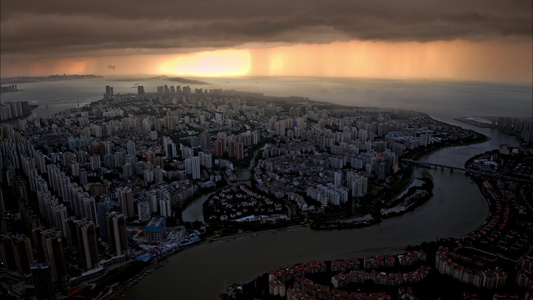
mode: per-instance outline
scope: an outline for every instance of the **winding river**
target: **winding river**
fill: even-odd
[[[218,299],[218,295],[224,288],[233,283],[244,283],[264,273],[280,267],[313,260],[327,260],[339,258],[360,257],[367,255],[402,253],[405,246],[448,237],[461,237],[474,229],[482,223],[488,214],[488,206],[477,186],[462,173],[437,170],[429,170],[435,181],[434,196],[427,202],[413,211],[397,217],[384,220],[381,224],[361,229],[334,231],[313,231],[306,227],[300,227],[284,231],[266,232],[202,244],[185,250],[170,258],[170,262],[134,286],[125,291],[125,299],[145,299],[149,298],[174,299]],[[518,144],[516,139],[492,130],[474,128],[492,138],[488,141],[480,144],[442,149],[428,156],[425,160],[430,162],[460,166],[471,156],[497,147],[503,143]],[[203,202],[201,197],[194,203],[186,214],[191,218]],[[471,126],[460,124],[464,127]]]

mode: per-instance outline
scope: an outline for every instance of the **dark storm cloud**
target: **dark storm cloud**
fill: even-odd
[[[532,0],[495,1],[491,0],[464,1],[460,0],[442,1],[424,0],[390,1],[298,0],[292,1],[248,0],[158,1],[122,0],[104,1],[81,1],[63,0],[41,1],[1,1],[1,52],[8,55],[79,56],[145,54],[175,52],[238,46],[247,43],[322,43],[346,40],[417,41],[422,42],[459,39],[470,40],[488,40],[504,38],[530,41],[532,33]]]

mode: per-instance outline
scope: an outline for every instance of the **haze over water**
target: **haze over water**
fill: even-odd
[[[137,93],[136,84],[144,86],[146,92],[155,92],[158,85],[188,85],[192,88],[235,90],[261,93],[271,96],[297,96],[308,97],[312,100],[329,102],[342,105],[389,108],[397,108],[421,111],[445,121],[452,122],[454,117],[467,116],[491,116],[532,117],[532,86],[510,85],[479,82],[391,79],[338,78],[294,77],[251,77],[229,78],[194,78],[206,82],[206,84],[185,84],[170,80],[152,79],[141,79],[146,77],[138,76],[134,77],[109,77],[93,79],[29,83],[19,84],[18,88],[25,91],[1,94],[1,101],[27,101],[40,107],[35,111],[41,116],[45,117],[70,107],[80,106],[101,99],[107,85],[113,86],[115,94]]]

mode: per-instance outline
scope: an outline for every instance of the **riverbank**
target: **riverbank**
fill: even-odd
[[[466,181],[464,175],[431,170],[437,187],[434,198],[413,211],[397,217],[387,219],[378,225],[354,230],[313,231],[307,226],[300,226],[288,231],[245,233],[234,239],[226,237],[217,242],[204,242],[170,257],[171,268],[162,268],[138,284],[126,290],[126,299],[144,299],[148,297],[170,298],[177,293],[183,298],[198,299],[215,299],[221,291],[231,284],[253,279],[269,270],[313,260],[323,260],[370,255],[378,249],[384,253],[400,252],[409,245],[417,245],[423,242],[434,240],[438,237],[460,237],[478,227],[487,216],[486,201],[478,198],[479,192],[476,186]],[[162,285],[172,287],[176,281],[182,282],[181,288],[177,290],[170,288],[163,290],[150,288]],[[451,223],[450,215],[454,216]],[[465,197],[470,200],[464,202]]]
[[[476,186],[481,193],[484,200],[490,208],[483,223],[478,227],[468,233],[464,234],[460,239],[462,244],[470,245],[483,248],[483,240],[479,237],[488,234],[494,227],[494,231],[505,230],[505,233],[499,233],[507,237],[518,232],[523,232],[523,228],[516,228],[517,224],[526,224],[524,217],[528,217],[522,213],[507,221],[509,214],[513,216],[512,206],[528,204],[515,200],[514,196],[520,196],[510,192],[514,190],[523,192],[518,183],[508,182],[496,180],[479,176],[470,175],[469,178],[476,183]],[[429,288],[424,290],[427,293],[438,295],[453,295],[453,298],[461,294],[453,290],[463,288],[454,281],[452,282],[452,278],[433,269],[430,281],[426,281],[423,285],[436,287],[432,293]],[[517,236],[515,240],[518,244],[523,246],[521,253],[515,245],[510,244],[505,246],[510,249],[507,255],[516,255],[511,257],[515,259],[524,253],[528,251],[527,242],[525,247],[521,242],[523,238]],[[268,286],[268,279],[264,281],[265,277],[268,273],[267,273],[242,286],[243,288],[253,289],[254,286]],[[510,282],[505,290],[500,290],[501,294],[512,291],[516,292],[518,287],[514,285],[514,282]],[[492,297],[494,293],[483,289],[477,289],[481,295]],[[447,286],[455,287],[448,291],[438,288],[443,282],[448,282]],[[451,246],[455,245],[454,240],[443,239],[445,242]],[[513,267],[505,264],[504,269],[513,273]],[[499,226],[494,226],[495,220],[504,220]],[[511,165],[524,165],[524,163],[511,163]],[[435,251],[428,253],[435,257]],[[474,156],[467,161],[471,162],[475,156]],[[484,155],[491,155],[487,151]],[[442,238],[436,240],[442,242]],[[496,245],[501,246],[499,241]],[[259,283],[260,279],[265,282]],[[262,291],[268,293],[267,289]],[[434,262],[429,265],[435,265]],[[515,275],[509,275],[514,278]],[[517,214],[518,210],[513,213]],[[527,206],[531,209],[531,205]],[[235,299],[242,299],[238,297]]]
[[[433,196],[432,192],[433,184],[431,184],[430,190],[425,189],[427,193],[415,201],[411,203],[403,210],[385,215],[382,212],[378,217],[376,216],[371,220],[356,222],[344,222],[341,220],[364,216],[373,212],[371,210],[358,215],[347,217],[326,219],[326,221],[314,223],[312,228],[318,230],[341,229],[347,229],[362,228],[375,225],[381,223],[383,219],[400,216],[405,213],[412,211],[429,200]],[[445,143],[433,144],[430,148],[426,148],[424,152],[417,151],[409,153],[409,158],[423,161],[433,154],[446,149],[460,147],[464,147],[470,145],[484,143],[490,140],[490,137],[478,132],[470,130],[475,136],[465,141],[461,140],[454,143]],[[413,167],[408,180],[403,180],[400,185],[389,188],[389,190],[399,190],[390,195],[389,191],[385,191],[376,197],[381,200],[383,204],[389,204],[400,195],[406,192],[415,178],[415,173],[422,169],[419,167]],[[445,122],[432,119],[441,123]],[[383,211],[382,206],[379,211]],[[451,126],[457,125],[447,124]]]
[[[307,226],[296,225],[291,231],[275,229],[266,231],[246,232],[232,236],[220,237],[213,242],[203,242],[172,257],[171,262],[176,265],[176,269],[164,271],[165,276],[177,277],[190,287],[190,292],[202,290],[201,295],[208,295],[210,290],[219,292],[224,289],[222,282],[237,282],[254,278],[273,267],[291,265],[295,262],[303,262],[324,257],[329,259],[354,256],[371,255],[379,248],[382,253],[401,252],[407,245],[416,245],[424,241],[434,240],[436,236],[463,236],[469,230],[478,226],[487,217],[477,202],[471,203],[452,201],[443,202],[442,198],[454,200],[462,198],[452,192],[456,189],[464,191],[460,193],[462,197],[476,198],[470,193],[480,193],[477,189],[467,192],[473,187],[467,183],[464,186],[464,177],[442,172],[435,180],[438,187],[450,184],[445,177],[451,176],[459,180],[459,184],[453,184],[454,189],[437,190],[435,198],[419,206],[420,208],[386,220],[376,225],[354,230],[313,231]],[[440,218],[449,211],[441,205],[444,205],[454,212],[458,209],[462,213],[455,217],[454,223],[450,224],[448,218]],[[187,279],[191,276],[201,276],[203,284],[197,289],[192,288],[198,282]],[[202,265],[217,270],[208,276],[203,272],[199,272]],[[131,287],[133,293],[140,293],[139,286]],[[139,299],[129,292],[126,293],[132,299]],[[158,281],[165,281],[162,277],[156,274]],[[208,289],[205,284],[207,279],[211,282]],[[442,196],[443,192],[454,195]],[[167,294],[160,291],[161,298]],[[143,285],[150,285],[150,280],[145,284],[143,279]],[[428,224],[422,228],[418,224]],[[179,270],[188,270],[186,274]],[[411,233],[405,237],[405,232]],[[444,150],[441,148],[431,151]],[[484,200],[482,206],[487,204]],[[188,262],[198,262],[193,264]]]
[[[391,214],[388,218],[393,218],[398,217],[403,214],[411,211],[415,208],[425,203],[430,200],[433,194],[430,190],[429,197],[423,197],[423,201],[416,201],[413,206],[410,206],[409,209],[404,212],[397,214]],[[400,250],[394,248],[380,248],[381,252],[375,251],[379,248],[371,249],[375,252],[368,254],[370,255],[395,254],[395,250]],[[252,284],[256,287],[259,285],[257,281],[266,276],[269,273],[266,273],[247,283],[249,288]],[[423,159],[427,159],[431,155],[436,152],[444,149],[447,147],[435,149],[423,156]],[[410,186],[414,178],[415,171],[417,171],[421,168],[415,168],[412,173],[408,186]],[[483,140],[477,143],[485,142],[490,140],[486,135]],[[324,228],[327,229],[340,229],[338,226]],[[349,227],[365,226],[367,224],[354,224],[357,226],[351,226]],[[442,279],[442,276],[434,275],[438,273],[434,273],[433,278],[437,277]],[[433,190],[433,180],[429,179],[431,183],[431,190]],[[343,255],[342,258],[349,257],[356,257],[353,255],[351,256]],[[492,211],[489,211],[488,217],[492,216]],[[485,198],[486,203],[490,204],[489,200]],[[412,246],[409,246],[404,249],[400,249],[404,250],[408,248],[412,248]],[[360,256],[361,252],[358,251],[353,254],[358,253]],[[435,285],[434,279],[432,284]],[[459,146],[451,146],[450,148]],[[473,142],[468,144],[475,144]],[[375,223],[381,223],[380,221]],[[434,252],[432,252],[432,253],[434,257]]]

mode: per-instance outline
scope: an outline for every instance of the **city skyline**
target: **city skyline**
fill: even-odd
[[[24,2],[2,1],[1,6],[1,65],[2,77],[27,75],[32,76],[66,73],[110,75],[145,74],[161,74],[191,76],[304,76],[327,77],[418,78],[434,78],[522,83],[530,83],[532,76],[531,1],[474,1],[469,2],[409,1],[396,4],[384,1],[362,2],[342,2],[294,1],[280,5],[276,3],[263,1],[251,4],[240,1],[211,2],[163,1],[149,6],[120,1],[108,2],[74,3],[56,0],[45,4],[37,1]]]
[[[532,87],[533,78],[533,2],[529,0],[410,0],[398,1],[329,0],[254,1],[128,0],[77,2],[65,0],[4,1],[0,1],[0,294],[9,298],[150,299],[358,299],[529,299],[533,293],[533,150]]]

